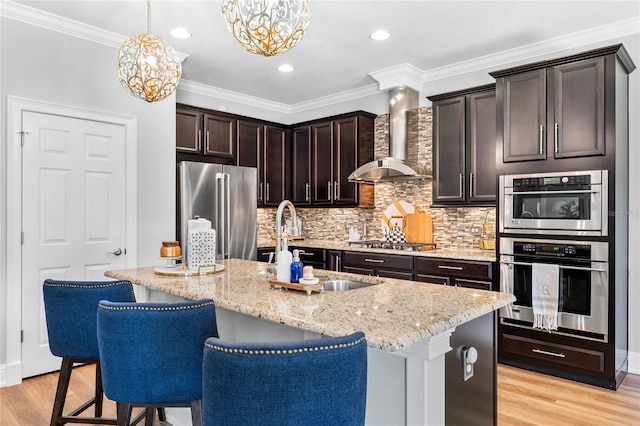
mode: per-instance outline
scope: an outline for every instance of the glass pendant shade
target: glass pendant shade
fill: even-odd
[[[240,44],[248,51],[255,54],[266,56],[273,56],[281,54],[294,47],[303,37],[310,23],[309,0],[222,0],[222,11],[230,31]]]

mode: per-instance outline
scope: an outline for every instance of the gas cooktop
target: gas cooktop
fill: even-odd
[[[433,243],[407,242],[403,243],[389,242],[382,240],[365,240],[363,241],[350,241],[350,246],[356,245],[363,248],[375,248],[388,249],[410,251],[435,250],[437,245]]]

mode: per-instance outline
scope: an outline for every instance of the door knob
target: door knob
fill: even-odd
[[[116,256],[118,256],[122,254],[122,249],[119,248],[115,249],[115,250],[111,252],[107,252],[107,254],[112,254]]]

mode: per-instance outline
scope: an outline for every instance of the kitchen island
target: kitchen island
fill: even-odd
[[[220,337],[229,340],[261,341],[299,339],[346,335],[359,330],[365,333],[369,347],[368,356],[369,368],[367,396],[367,424],[444,424],[444,354],[450,350],[449,339],[456,327],[490,313],[512,302],[513,296],[500,293],[327,271],[316,271],[317,275],[329,278],[347,279],[377,284],[369,287],[343,292],[304,293],[270,288],[266,263],[235,259],[224,260],[224,271],[211,275],[179,278],[156,275],[153,267],[113,271],[107,271],[104,275],[119,279],[127,279],[150,290],[149,299],[153,301],[212,298],[216,304]]]

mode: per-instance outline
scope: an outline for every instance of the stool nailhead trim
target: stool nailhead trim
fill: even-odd
[[[352,342],[333,345],[287,349],[280,349],[270,350],[258,349],[254,350],[234,348],[227,348],[216,345],[205,343],[205,347],[220,352],[237,354],[256,355],[288,355],[307,352],[312,352],[333,350],[355,346],[361,343],[366,339],[364,337]]]
[[[135,294],[131,282],[127,280],[118,280],[120,281],[102,282],[93,282],[71,281],[66,281],[47,282],[45,281],[43,285],[49,287],[73,288],[90,289],[97,289],[108,288],[117,286],[126,285],[130,286],[131,292],[133,299],[135,299]]]
[[[200,308],[206,306],[214,305],[214,302],[210,301],[211,302],[199,303],[195,305],[179,306],[146,306],[138,304],[130,306],[106,306],[102,304],[99,304],[99,308],[107,310],[116,311],[130,310],[147,311],[173,311],[186,310]]]

